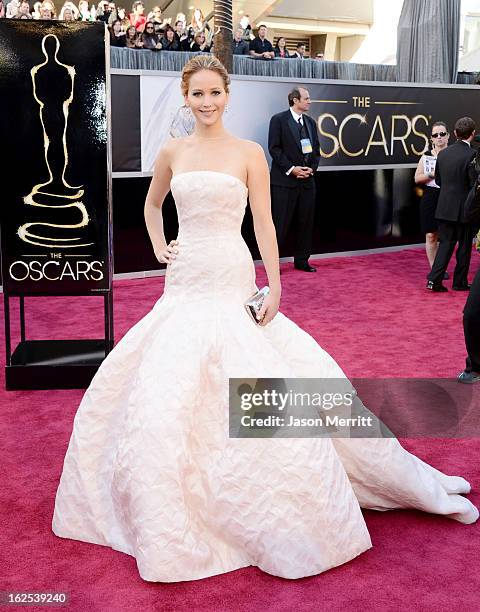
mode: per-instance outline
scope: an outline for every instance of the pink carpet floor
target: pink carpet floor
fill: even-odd
[[[66,609],[84,611],[201,611],[341,611],[374,610],[385,611],[471,611],[480,609],[480,572],[477,567],[480,548],[480,524],[465,526],[451,520],[414,511],[364,512],[374,547],[353,561],[317,576],[291,581],[270,576],[253,567],[198,581],[169,584],[146,583],[139,577],[134,558],[108,548],[59,538],[50,531],[55,494],[74,418],[83,391],[5,392],[4,387],[4,363],[2,354],[0,389],[2,485],[0,499],[2,513],[0,591],[67,591],[71,600]],[[282,264],[282,311],[309,332],[335,358],[350,377],[453,377],[463,368],[465,355],[461,319],[466,293],[429,294],[425,289],[426,262],[423,250],[413,249],[400,252],[317,260],[317,274],[297,272],[290,263]],[[27,338],[93,337],[102,335],[102,302],[96,298],[31,298],[26,300]],[[469,499],[480,505],[480,439],[448,440],[418,439],[403,441],[404,446],[441,470],[466,477],[474,487]],[[115,282],[115,335],[117,342],[133,324],[148,312],[163,291],[163,277]],[[258,267],[258,284],[265,282],[263,268]],[[473,254],[472,273],[479,266],[480,258]]]

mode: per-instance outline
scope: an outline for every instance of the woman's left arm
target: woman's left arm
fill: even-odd
[[[270,179],[269,168],[263,149],[260,145],[254,142],[249,142],[247,153],[247,163],[249,199],[250,207],[252,212],[255,234],[260,253],[266,270],[270,292],[264,301],[259,314],[263,318],[262,325],[268,324],[278,312],[281,294],[281,289],[279,263],[279,256],[276,232],[271,213]]]

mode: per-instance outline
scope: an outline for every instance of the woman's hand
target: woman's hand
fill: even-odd
[[[176,248],[178,244],[178,240],[172,240],[166,247],[158,251],[159,252],[155,251],[155,255],[159,262],[169,264],[175,259],[178,252],[178,248]]]
[[[264,326],[268,324],[275,316],[279,310],[280,298],[280,292],[270,291],[267,295],[264,300],[261,308],[258,314],[258,317],[260,321],[259,325]]]

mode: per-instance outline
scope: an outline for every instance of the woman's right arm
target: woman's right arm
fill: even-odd
[[[424,155],[422,155],[418,163],[415,174],[414,178],[415,184],[423,184],[427,183],[431,181],[433,177],[428,175],[424,173]]]
[[[168,251],[164,232],[162,210],[163,203],[170,190],[170,183],[172,175],[171,168],[171,159],[174,141],[170,140],[163,146],[158,155],[155,163],[153,176],[150,185],[145,201],[144,214],[147,229],[153,248],[156,258],[164,263],[168,263],[166,255]]]

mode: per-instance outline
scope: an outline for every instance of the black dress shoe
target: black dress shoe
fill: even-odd
[[[479,382],[480,382],[480,374],[476,372],[470,371],[472,372],[462,371],[457,377],[457,381],[464,384],[473,384]]]
[[[452,286],[452,289],[456,291],[469,291],[471,286],[469,283],[468,285],[462,286]]]
[[[307,261],[306,263],[302,264],[294,264],[295,269],[308,272],[316,272],[317,269],[309,264]]]
[[[446,292],[449,290],[441,283],[433,283],[432,281],[428,281],[427,286],[426,285],[427,290],[434,292]]]

